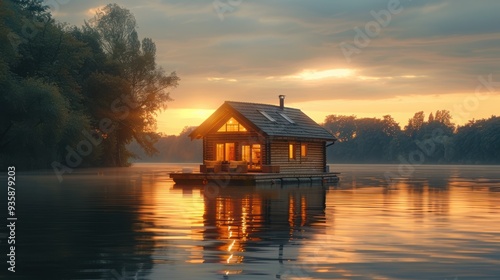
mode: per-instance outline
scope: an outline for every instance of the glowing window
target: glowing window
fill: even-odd
[[[250,150],[250,145],[242,145],[242,161],[250,162],[251,160],[250,154],[251,148]]]
[[[222,125],[218,132],[246,132],[247,130],[247,129],[232,117],[223,125]]]
[[[224,144],[216,144],[216,160],[219,161],[223,161],[224,159]]]
[[[289,159],[293,159],[297,158],[295,156],[295,145],[293,144],[289,144]]]
[[[235,144],[233,143],[225,143],[225,160],[228,161],[235,160]]]
[[[236,155],[235,154],[235,143],[222,143],[220,144],[216,144],[216,160],[219,161],[226,161],[235,160]]]
[[[301,157],[306,157],[307,155],[307,145],[305,144],[301,144]]]

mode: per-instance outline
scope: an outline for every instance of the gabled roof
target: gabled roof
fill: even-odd
[[[255,130],[265,136],[274,137],[285,137],[305,139],[316,139],[330,141],[334,141],[337,139],[325,129],[305,114],[299,109],[285,107],[282,109],[278,106],[263,104],[240,102],[227,101],[217,109],[214,113],[189,135],[193,139],[203,137],[215,128],[222,120],[233,116],[250,125]]]

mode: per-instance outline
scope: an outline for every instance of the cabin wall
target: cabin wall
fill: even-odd
[[[325,142],[311,142],[289,141],[280,141],[276,140],[271,143],[271,165],[280,165],[280,172],[324,172],[325,168]],[[289,159],[289,144],[294,144],[294,149],[295,159]],[[301,157],[301,144],[306,144],[307,148],[307,157]]]
[[[239,132],[237,133],[213,133],[204,137],[203,142],[203,154],[205,160],[215,160],[216,144],[221,143],[235,143],[236,160],[241,160],[241,145],[261,144],[261,163],[267,165],[280,166],[280,172],[324,172],[326,163],[325,152],[325,141],[307,141],[267,140],[254,132],[247,132],[243,133]],[[295,159],[289,158],[289,143],[294,143],[294,149]],[[306,144],[307,148],[307,156],[301,157],[301,144]]]

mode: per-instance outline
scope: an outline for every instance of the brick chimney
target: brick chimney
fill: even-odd
[[[284,105],[285,95],[279,95],[280,105],[280,109],[283,110],[284,110]]]

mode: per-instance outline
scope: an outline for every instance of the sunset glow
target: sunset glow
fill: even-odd
[[[216,108],[212,109],[169,109],[160,113],[157,118],[158,122],[158,131],[169,134],[177,134],[181,132],[185,126],[196,126],[200,124],[214,112]]]
[[[289,78],[295,79],[310,80],[318,80],[330,78],[346,78],[344,77],[352,76],[355,72],[354,70],[350,69],[331,69],[327,70],[304,70],[299,73],[296,75],[289,76]]]
[[[102,6],[98,6],[96,7],[90,8],[86,11],[86,15],[89,17],[92,17],[96,15],[96,13],[98,13],[101,9],[105,7],[104,5],[100,5]]]
[[[477,119],[486,118],[498,112],[498,108],[497,104],[500,104],[500,96],[490,96],[486,102],[480,102],[476,110],[466,110],[464,104],[475,94],[471,93],[457,93],[457,94],[426,96],[421,95],[409,96],[400,96],[392,98],[377,100],[362,99],[353,101],[348,99],[295,102],[291,100],[287,103],[287,106],[298,108],[305,112],[318,123],[323,123],[326,116],[331,114],[344,115],[354,115],[361,118],[366,117],[370,118],[372,117],[381,118],[385,115],[390,114],[403,128],[418,108],[425,108],[426,115],[444,108],[450,108],[454,124],[462,125],[473,119]],[[169,109],[159,114],[158,121],[158,130],[165,133],[172,134],[179,134],[185,126],[196,126],[200,124],[213,113],[218,106],[214,105],[213,109]],[[219,106],[226,100],[221,99]],[[335,107],[333,112],[331,107]],[[274,103],[277,103],[277,97]],[[178,121],[170,121],[174,119]]]

